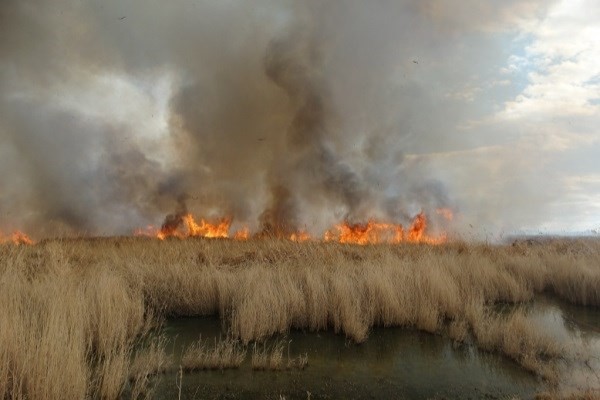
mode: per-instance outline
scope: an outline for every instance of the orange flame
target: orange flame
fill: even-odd
[[[413,220],[408,230],[405,230],[401,224],[371,220],[363,224],[353,224],[346,222],[337,225],[324,233],[323,241],[363,245],[380,243],[397,244],[402,242],[436,244],[444,243],[447,239],[445,235],[433,236],[427,234],[427,220],[424,213],[419,213]],[[144,236],[155,237],[162,240],[168,237],[186,238],[191,237],[216,238],[231,238],[235,240],[248,240],[251,236],[248,228],[244,227],[230,234],[232,218],[224,218],[214,223],[201,219],[197,222],[191,214],[185,214],[182,219],[180,226],[169,226],[158,229],[152,226],[137,230],[133,233],[137,236]],[[306,242],[314,239],[308,232],[301,230],[284,236],[289,240],[296,242]]]
[[[208,222],[203,219],[202,218],[198,224],[196,222],[191,214],[187,214],[184,218],[184,222],[187,228],[188,236],[196,237],[217,238],[227,238],[231,223],[230,219],[225,218],[214,224]]]
[[[249,230],[247,227],[243,227],[243,228],[239,230],[234,233],[233,237],[235,240],[239,240],[243,241],[244,240],[248,240],[250,236]]]
[[[231,218],[224,218],[215,223],[212,223],[204,219],[200,219],[197,223],[192,214],[185,214],[182,219],[183,223],[182,226],[169,226],[158,228],[151,225],[142,229],[138,229],[134,231],[134,236],[142,236],[155,237],[161,240],[171,237],[183,238],[192,237],[217,238],[228,238],[231,222]],[[248,235],[248,231],[243,229],[235,233],[234,237],[240,240],[247,239]]]
[[[297,231],[299,232],[292,233],[289,238],[292,241],[302,243],[300,242],[305,242],[311,240],[312,238],[310,234],[304,231]]]
[[[33,245],[34,241],[30,237],[24,233],[20,231],[14,231],[11,235],[7,236],[3,235],[0,231],[0,244],[8,243],[12,243],[16,245]]]
[[[424,213],[421,212],[414,218],[409,231],[408,241],[416,243],[439,244],[445,243],[447,240],[447,236],[444,234],[436,237],[428,235],[426,231],[428,226],[427,219]]]
[[[408,231],[405,233],[402,225],[398,224],[382,222],[377,222],[372,220],[365,224],[350,224],[346,222],[338,225],[334,228],[336,231],[330,230],[325,233],[324,238],[325,241],[336,241],[340,243],[346,243],[362,245],[379,243],[396,244],[403,242],[438,244],[445,242],[446,236],[432,237],[426,233],[427,225],[427,221],[424,214],[420,212],[414,219]]]
[[[337,232],[330,230],[325,233],[324,238],[325,241],[336,241],[340,243],[346,243],[364,245],[371,243],[400,243],[403,239],[403,229],[401,225],[392,223],[376,222],[371,220],[365,224],[350,224],[346,222],[335,226],[334,228]]]

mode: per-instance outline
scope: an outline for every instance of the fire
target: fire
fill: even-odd
[[[223,219],[213,225],[202,218],[198,224],[196,222],[191,214],[187,214],[184,218],[184,222],[187,227],[188,232],[188,236],[196,237],[217,238],[227,238],[228,236],[231,223],[231,219]]]
[[[231,218],[223,218],[214,223],[203,219],[196,221],[192,214],[184,214],[181,220],[181,224],[169,224],[163,225],[160,229],[150,225],[145,228],[136,230],[133,235],[140,236],[156,237],[161,240],[171,237],[183,238],[192,237],[215,238],[230,238],[229,233],[231,225]],[[237,240],[247,240],[249,237],[249,229],[245,227],[234,233],[232,237]]]
[[[427,234],[427,229],[428,223],[425,214],[421,212],[414,218],[408,233],[408,241],[416,243],[439,244],[446,242],[447,238],[445,234],[435,237]]]
[[[247,227],[243,227],[243,228],[234,233],[233,238],[236,240],[248,240],[250,236],[249,230]]]
[[[354,224],[346,222],[341,223],[326,231],[322,239],[323,241],[362,245],[383,243],[388,244],[398,244],[403,242],[416,243],[439,244],[447,240],[446,235],[432,236],[427,233],[428,223],[425,213],[419,213],[413,220],[409,228],[405,229],[401,224],[371,220],[362,224]],[[186,238],[191,237],[214,238],[230,238],[236,240],[248,240],[251,236],[248,227],[244,227],[234,232],[230,232],[231,228],[232,218],[223,218],[215,222],[211,222],[204,219],[197,220],[190,214],[184,214],[177,223],[166,224],[158,229],[152,226],[136,230],[134,235],[154,237],[163,240],[169,237]],[[295,242],[303,242],[317,240],[304,230],[299,230],[282,237]]]
[[[24,233],[20,231],[15,231],[10,235],[4,236],[0,231],[0,244],[8,243],[12,243],[16,245],[31,245],[35,243],[29,236]]]
[[[327,231],[324,236],[324,241],[336,241],[340,243],[346,243],[364,245],[371,243],[400,243],[403,239],[403,230],[402,225],[390,223],[378,222],[372,220],[364,224],[350,224],[346,222],[335,226],[333,230]]]
[[[425,230],[427,226],[427,221],[423,213],[419,213],[414,219],[408,233],[408,239],[412,242],[417,242],[421,241],[424,235]]]
[[[305,242],[311,240],[312,238],[310,234],[304,231],[297,231],[299,232],[292,233],[289,238],[291,241],[298,242]]]
[[[392,244],[396,244],[404,242],[418,243],[439,244],[447,241],[445,236],[434,237],[427,234],[427,220],[425,214],[421,213],[416,216],[407,232],[405,232],[403,226],[399,224],[384,222],[379,222],[371,220],[365,224],[350,224],[346,222],[335,226],[333,230],[327,231],[324,236],[324,240],[328,242],[334,242],[356,244],[361,245],[383,243]]]

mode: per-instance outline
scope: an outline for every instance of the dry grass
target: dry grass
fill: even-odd
[[[520,309],[506,316],[499,316],[488,313],[483,316],[479,315],[471,323],[475,340],[478,346],[485,350],[499,352],[515,360],[525,368],[538,374],[550,382],[557,383],[559,377],[557,368],[545,361],[559,358],[564,352],[563,348],[554,341],[537,330],[531,323],[523,311]]]
[[[246,348],[240,345],[239,341],[229,338],[222,340],[215,340],[212,346],[205,342],[201,338],[197,341],[189,345],[182,356],[181,365],[184,371],[207,370],[214,370],[235,369],[239,367],[246,357]]]
[[[150,343],[142,348],[133,358],[129,368],[129,377],[131,385],[131,392],[129,397],[132,399],[148,399],[152,396],[154,387],[151,380],[154,375],[165,373],[171,369],[173,363],[170,357],[166,353],[165,349],[167,342],[166,338],[160,336],[153,337]]]
[[[147,315],[143,297],[139,287],[132,286],[123,275],[112,273],[111,268],[80,268],[69,260],[64,248],[55,242],[41,248],[17,248],[6,246],[0,247],[0,398],[41,398],[48,399],[98,397],[115,399],[122,393],[129,376],[131,357],[136,339],[148,332],[153,322]]]
[[[282,370],[284,367],[284,359],[283,355],[284,349],[284,342],[278,342],[268,348],[265,341],[262,346],[256,343],[254,344],[251,362],[252,369],[257,370]]]
[[[372,326],[405,326],[448,335],[458,341],[470,341],[485,349],[502,353],[548,378],[547,361],[560,356],[561,349],[534,330],[526,314],[520,313],[503,318],[489,312],[491,305],[501,302],[516,303],[531,300],[536,293],[550,292],[567,301],[588,306],[600,306],[600,240],[561,240],[503,246],[457,243],[434,247],[419,245],[383,245],[358,247],[328,243],[297,243],[274,240],[227,241],[223,240],[168,240],[163,242],[137,238],[49,241],[33,246],[0,245],[0,398],[45,398],[49,399],[97,397],[114,399],[120,396],[137,369],[133,351],[136,341],[145,335],[158,317],[219,314],[243,345],[297,328],[312,330],[332,329],[357,342],[365,341]],[[160,371],[162,356],[153,358]]]
[[[303,354],[296,357],[291,357],[289,351],[289,342],[284,340],[277,340],[269,346],[265,341],[261,344],[255,343],[253,347],[251,362],[252,369],[257,370],[268,370],[277,371],[287,369],[304,369],[308,364],[308,354]],[[287,356],[283,356],[287,346]]]

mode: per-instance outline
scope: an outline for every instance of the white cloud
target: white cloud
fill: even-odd
[[[600,3],[594,0],[563,0],[550,9],[546,16],[528,25],[526,32],[532,39],[531,44],[526,49],[526,57],[514,54],[508,61],[508,65],[502,70],[507,73],[529,69],[528,85],[516,98],[506,103],[502,112],[498,115],[499,119],[518,120],[517,119],[600,115],[600,106],[596,103],[600,95],[600,23]]]
[[[595,230],[600,230],[600,173],[593,173],[582,175],[566,175],[561,178],[560,182],[565,191],[566,195],[558,201],[554,202],[550,209],[552,217],[543,226],[545,230],[556,232],[564,231],[567,226],[569,232],[589,232]]]

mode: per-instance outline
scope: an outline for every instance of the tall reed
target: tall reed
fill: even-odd
[[[133,376],[147,376],[136,372],[134,351],[136,342],[145,337],[157,319],[171,316],[220,315],[235,337],[245,344],[297,328],[311,331],[331,329],[359,343],[367,339],[372,326],[403,326],[446,335],[458,341],[469,341],[484,349],[503,353],[546,377],[551,375],[543,366],[565,351],[538,332],[525,312],[506,318],[490,312],[496,302],[517,303],[529,301],[538,293],[547,292],[573,304],[600,307],[600,240],[551,240],[541,243],[522,242],[504,246],[483,244],[453,243],[440,246],[414,245],[386,245],[356,246],[327,243],[298,243],[276,240],[252,240],[241,242],[222,240],[155,240],[140,238],[111,238],[107,239],[47,241],[34,246],[0,245],[0,398],[41,398],[45,399],[97,397],[115,399],[123,394]],[[150,357],[160,370],[164,357]]]

